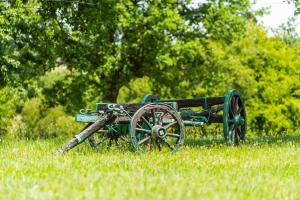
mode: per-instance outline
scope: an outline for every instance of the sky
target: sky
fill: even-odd
[[[280,25],[287,22],[289,18],[294,16],[295,7],[293,4],[289,4],[284,0],[256,0],[256,4],[253,6],[254,10],[265,7],[268,8],[270,13],[261,18],[258,19],[260,23],[264,25],[269,30],[269,34],[272,34],[271,28],[276,29]],[[297,25],[296,29],[298,34],[300,35],[300,16],[297,16],[296,19],[298,25]],[[206,1],[207,0],[192,0],[192,3],[202,3]],[[253,3],[254,0],[252,0]]]
[[[270,9],[270,14],[265,16],[264,17],[259,19],[260,23],[261,23],[266,27],[270,29],[271,28],[277,28],[280,24],[285,23],[288,21],[289,17],[293,17],[294,15],[295,7],[293,4],[289,4],[283,0],[257,0],[254,9],[257,9],[263,7],[269,7]],[[300,16],[296,16],[297,25],[296,29],[298,34],[300,35]]]

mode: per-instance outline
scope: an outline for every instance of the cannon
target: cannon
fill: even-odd
[[[109,144],[116,143],[117,145],[121,141],[132,146],[134,150],[141,152],[146,152],[156,149],[160,150],[165,149],[175,153],[184,143],[186,126],[203,126],[204,124],[223,123],[223,130],[225,142],[230,145],[237,145],[244,141],[246,136],[246,110],[240,93],[236,90],[229,90],[225,96],[207,97],[188,99],[162,100],[153,95],[147,95],[142,99],[140,103],[132,104],[100,103],[96,103],[96,107],[95,111],[89,110],[80,110],[80,113],[75,116],[75,121],[86,123],[86,126],[65,145],[59,151],[63,153],[68,151],[88,139],[91,146],[96,149],[100,147],[105,141]],[[197,109],[201,109],[201,111],[194,111]]]

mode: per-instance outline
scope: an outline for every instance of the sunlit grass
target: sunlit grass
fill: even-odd
[[[67,154],[60,156],[56,156],[52,153],[66,141],[62,140],[34,141],[6,141],[5,139],[0,142],[0,195],[1,199],[124,199],[255,199],[300,199],[300,136],[282,136],[275,137],[250,138],[246,143],[238,147],[226,146],[221,138],[187,138],[184,147],[175,154],[154,152],[146,154],[135,153],[131,151],[114,149],[95,152],[85,143]]]

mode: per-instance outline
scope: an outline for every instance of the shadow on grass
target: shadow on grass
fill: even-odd
[[[279,136],[262,136],[250,137],[246,139],[247,140],[243,142],[243,146],[253,146],[274,145],[280,145],[291,144],[300,145],[300,135],[281,135]],[[187,137],[184,142],[184,146],[197,147],[201,147],[201,146],[205,147],[218,146],[226,145],[224,138],[218,137],[209,137],[191,138]]]

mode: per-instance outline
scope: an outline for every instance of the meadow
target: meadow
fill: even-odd
[[[258,9],[254,0],[156,1],[127,0],[117,1],[41,0],[18,0],[14,1],[0,0],[0,200],[21,199],[156,199],[160,200],[173,199],[300,199],[300,86],[300,36],[296,29],[297,15],[272,30],[260,22],[268,13],[268,9]],[[223,124],[209,126],[203,130],[201,137],[188,136],[182,148],[175,154],[156,151],[144,154],[131,151],[124,147],[120,149],[112,148],[96,152],[85,143],[62,155],[54,155],[55,151],[64,144],[76,133],[83,126],[74,121],[74,115],[81,109],[95,108],[95,102],[139,103],[146,94],[153,94],[160,99],[175,99],[224,96],[231,89],[239,90],[246,108],[247,118],[234,116],[234,124],[246,125],[250,136],[244,144],[235,147],[226,145],[218,132],[223,133]],[[300,0],[289,0],[284,3],[295,6],[295,14],[300,12]],[[197,114],[194,119],[209,123],[214,113],[209,110],[206,120]],[[229,106],[245,115],[236,105],[241,106],[241,100],[235,100]],[[210,102],[204,99],[203,109],[211,108]],[[277,16],[283,17],[281,9]]]
[[[114,148],[97,152],[91,149],[86,143],[63,155],[56,155],[52,153],[66,141],[61,139],[49,140],[38,140],[34,141],[20,140],[15,141],[2,139],[0,143],[0,199],[7,199],[149,199],[300,199],[300,157],[300,136],[279,136],[277,137],[261,137],[249,138],[245,144],[235,147],[226,146],[221,138],[187,138],[184,146],[177,153],[173,154],[166,152],[154,152],[143,154],[130,151],[125,149],[119,150]]]

